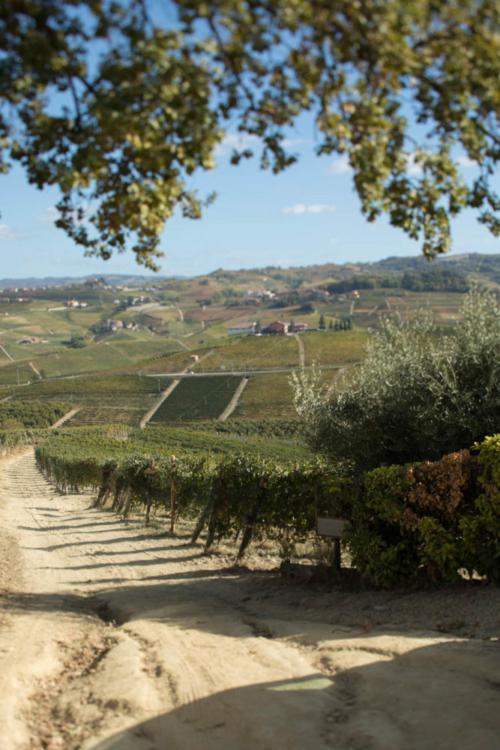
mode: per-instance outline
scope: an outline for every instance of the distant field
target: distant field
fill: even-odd
[[[295,417],[296,415],[293,405],[292,390],[288,382],[289,376],[285,373],[278,373],[274,375],[260,375],[252,376],[241,396],[240,400],[231,418],[251,418],[256,419],[276,417]]]
[[[75,310],[71,310],[69,314],[69,318],[71,322],[77,325],[82,327],[87,328],[99,322],[102,318],[102,312],[92,310],[81,310],[77,309]]]
[[[159,356],[154,359],[150,359],[139,362],[137,366],[145,373],[180,373],[193,363],[190,359],[190,351],[181,347],[180,351],[168,356]]]
[[[170,382],[170,378],[155,378],[141,377],[137,375],[118,375],[72,377],[45,381],[39,381],[22,390],[23,398],[29,397],[52,396],[62,394],[98,394],[102,396],[120,393],[128,394],[137,393],[157,393],[167,387]]]
[[[58,343],[51,346],[42,344],[28,345],[20,345],[7,342],[5,348],[7,351],[15,361],[31,360],[48,355],[55,355],[59,351],[63,351]],[[23,338],[23,336],[19,336],[18,338]]]
[[[438,324],[450,323],[456,320],[460,317],[460,309],[463,301],[464,295],[456,292],[413,292],[405,291],[397,295],[391,295],[392,290],[388,290],[387,298],[392,310],[397,311],[404,317],[414,314],[417,309],[431,309],[436,316]]]
[[[28,363],[22,362],[24,363],[13,363],[0,367],[0,386],[9,386],[13,388],[18,384],[24,384],[38,379],[38,377]]]
[[[360,360],[365,357],[364,348],[369,336],[365,331],[319,332],[312,331],[301,335],[305,350],[305,364],[308,366],[315,362],[319,365],[339,365]]]
[[[73,407],[82,407],[65,425],[69,427],[88,426],[106,424],[124,424],[132,426],[139,426],[140,420],[151,407],[158,397],[158,393],[129,393],[123,392],[116,394],[103,393],[85,394],[75,394],[72,398]]]
[[[25,402],[37,399],[51,402],[64,400],[79,408],[79,412],[66,423],[68,427],[87,425],[114,424],[123,424],[138,426],[141,419],[158,398],[160,392],[169,386],[171,380],[167,378],[149,378],[129,375],[64,378],[38,382],[28,386],[17,388],[14,401],[21,399]]]
[[[257,375],[251,376],[248,384],[242,394],[238,404],[231,416],[231,420],[246,419],[264,419],[289,418],[298,419],[297,414],[293,405],[293,392],[289,383],[290,375],[286,373],[278,373],[266,375]],[[337,370],[325,370],[322,375],[322,381],[328,388],[337,376]]]
[[[185,377],[162,404],[151,420],[152,423],[194,421],[208,419],[217,419],[229,403],[234,393],[241,381],[240,377],[222,376],[208,376],[206,377]]]
[[[90,345],[81,349],[67,349],[61,350],[53,355],[33,359],[34,364],[46,378],[103,370],[119,369],[135,363],[145,358],[162,352],[176,350],[180,348],[174,340],[159,340],[153,339],[142,341],[119,341],[115,344],[112,337],[100,345]]]
[[[315,456],[306,446],[295,440],[278,439],[274,436],[243,435],[211,433],[204,429],[197,429],[192,426],[188,429],[167,425],[162,426],[149,424],[145,430],[131,432],[131,439],[138,442],[143,442],[149,446],[152,454],[157,447],[174,454],[183,450],[222,453],[230,455],[239,454],[252,454],[270,458],[281,458],[288,461],[313,460]],[[218,426],[216,422],[213,430],[217,430]]]
[[[220,371],[223,366],[228,371],[248,371],[264,369],[270,369],[293,368],[299,366],[299,349],[295,337],[281,336],[264,336],[260,337],[247,336],[239,338],[231,339],[224,346],[216,348],[214,352],[203,363],[195,365],[193,369],[198,372],[203,365],[204,371]]]
[[[81,349],[60,348],[53,352],[48,351],[45,356],[38,356],[34,346],[13,346],[9,344],[5,348],[16,361],[0,368],[0,385],[14,384],[37,380],[39,377],[26,361],[28,359],[44,378],[54,378],[116,369],[120,370],[132,368],[136,371],[140,368],[135,364],[149,357],[170,351],[184,351],[174,339],[159,340],[155,338],[143,341],[131,340],[122,340],[114,343],[112,337],[101,344],[88,346]],[[19,382],[17,373],[19,369]],[[0,349],[0,355],[4,356]],[[22,358],[23,362],[18,362]]]
[[[136,362],[147,357],[160,356],[164,354],[186,351],[175,339],[152,336],[150,338],[139,340],[127,340],[115,342],[112,339],[108,342],[125,355],[131,358]]]

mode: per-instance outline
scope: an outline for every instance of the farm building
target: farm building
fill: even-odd
[[[262,328],[262,333],[279,334],[288,334],[288,324],[282,321],[275,321]]]
[[[256,323],[254,323],[227,328],[227,336],[240,335],[253,335],[256,331]]]

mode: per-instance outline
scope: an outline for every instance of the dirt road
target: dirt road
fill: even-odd
[[[2,605],[0,613],[0,733],[2,750],[40,749],[125,750],[304,750],[497,750],[500,746],[500,661],[498,589],[469,590],[459,603],[462,620],[457,623],[449,595],[436,592],[425,595],[333,592],[283,584],[275,574],[234,569],[220,555],[204,556],[184,539],[158,535],[92,506],[87,496],[57,494],[37,471],[31,452],[0,462],[0,538]]]

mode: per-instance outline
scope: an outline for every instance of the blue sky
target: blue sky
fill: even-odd
[[[203,195],[213,190],[217,191],[218,197],[199,222],[175,216],[167,225],[161,241],[165,257],[161,263],[161,274],[191,276],[209,272],[217,268],[236,269],[270,265],[291,266],[377,260],[393,255],[419,255],[419,244],[407,238],[402,231],[389,226],[385,220],[370,225],[361,215],[350,172],[343,157],[317,157],[314,153],[313,130],[305,123],[302,129],[292,133],[293,149],[302,155],[298,163],[278,176],[259,169],[257,158],[232,166],[228,160],[237,136],[231,134],[219,150],[217,170],[195,175],[191,184]],[[76,246],[53,223],[55,213],[53,207],[59,198],[58,189],[39,190],[27,184],[22,168],[16,166],[8,176],[0,176],[0,251],[1,263],[0,278],[13,277],[76,276],[90,274],[123,273],[145,273],[134,261],[132,253],[118,255],[108,262],[85,258],[82,249]],[[473,212],[466,212],[453,224],[454,252],[500,253],[500,241],[493,238],[476,220]],[[464,176],[472,176],[474,168],[464,163]]]

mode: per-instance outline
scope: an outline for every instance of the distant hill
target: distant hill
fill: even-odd
[[[281,282],[284,288],[298,288],[304,285],[322,285],[326,282],[349,279],[355,276],[388,275],[399,275],[416,272],[431,272],[435,269],[447,269],[463,277],[474,276],[484,283],[500,284],[500,255],[484,255],[476,253],[467,253],[458,255],[443,255],[430,262],[422,256],[404,257],[390,257],[376,262],[351,262],[342,264],[328,263],[320,265],[300,266],[284,268],[274,266],[230,271],[218,270],[209,275],[210,278],[235,284],[251,282],[254,278],[263,276],[275,282]]]
[[[441,256],[430,262],[422,256],[406,257],[390,257],[379,261],[367,263],[353,262],[342,264],[329,263],[320,265],[284,268],[270,266],[263,268],[255,268],[226,271],[220,268],[210,274],[199,277],[205,279],[205,284],[217,282],[239,284],[254,284],[265,279],[279,284],[281,291],[297,288],[304,284],[317,285],[329,281],[339,281],[359,275],[371,275],[375,274],[396,275],[414,272],[426,272],[445,267],[464,277],[472,275],[487,283],[500,284],[500,255],[483,255],[476,253]],[[145,287],[149,284],[161,284],[166,282],[183,281],[188,282],[194,280],[181,276],[171,276],[103,274],[80,277],[10,278],[0,279],[0,290],[15,288],[32,288],[77,285],[99,278],[111,286]]]
[[[63,286],[74,285],[80,285],[86,282],[100,278],[104,279],[107,284],[113,286],[143,286],[149,283],[155,283],[167,281],[169,279],[178,279],[183,278],[178,276],[170,277],[151,275],[135,275],[103,274],[99,276],[93,275],[78,277],[12,278],[0,279],[0,290],[16,288],[28,288],[33,289],[43,287]]]
[[[483,255],[476,253],[469,253],[457,255],[447,255],[441,256],[430,262],[421,256],[413,257],[392,257],[376,262],[368,264],[360,264],[364,268],[368,267],[371,271],[378,270],[388,272],[408,272],[414,270],[429,270],[434,267],[445,265],[465,274],[474,273],[500,272],[500,255]]]

